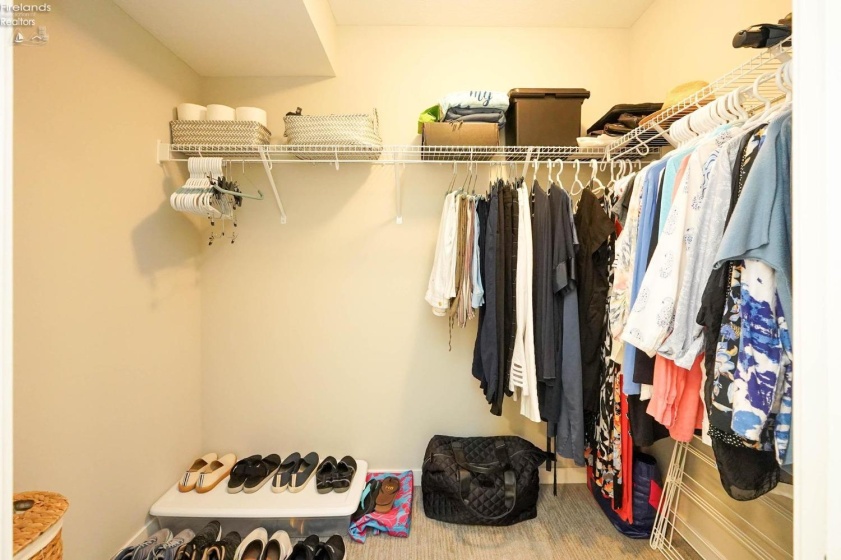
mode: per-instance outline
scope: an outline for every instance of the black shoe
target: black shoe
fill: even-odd
[[[377,496],[380,490],[381,482],[379,479],[372,479],[367,482],[365,489],[363,491],[360,503],[356,511],[352,514],[351,521],[355,522],[362,517],[373,512],[375,508]]]
[[[345,546],[342,537],[339,535],[333,535],[324,543],[320,547],[316,553],[315,560],[342,560],[345,556]]]
[[[317,535],[310,535],[309,537],[295,544],[290,555],[286,560],[315,560],[316,554],[321,545]]]
[[[333,482],[333,490],[338,493],[343,493],[348,491],[351,485],[351,483],[357,469],[357,463],[351,456],[345,456],[337,465],[337,474]]]
[[[288,491],[295,493],[302,491],[306,486],[314,475],[319,464],[319,457],[316,452],[309,453],[298,462],[296,470],[288,487]]]
[[[209,523],[195,535],[193,539],[179,549],[174,560],[201,560],[205,550],[215,542],[221,538],[222,531],[220,522],[215,520]]]
[[[325,494],[331,492],[333,489],[333,485],[338,469],[336,461],[334,457],[328,456],[319,466],[316,472],[316,487],[319,494]]]
[[[262,457],[259,455],[254,455],[240,460],[235,463],[228,479],[227,488],[228,493],[237,493],[241,491],[249,477],[253,475],[259,468]]]
[[[296,473],[301,459],[300,453],[296,452],[288,456],[280,465],[272,481],[272,491],[276,493],[282,492],[288,488],[292,482],[294,473]]]
[[[237,549],[241,543],[242,539],[240,535],[236,532],[229,532],[224,538],[212,544],[204,553],[203,560],[233,560]]]

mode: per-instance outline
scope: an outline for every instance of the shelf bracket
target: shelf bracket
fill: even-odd
[[[661,127],[659,123],[653,123],[652,128],[654,128],[671,146],[676,147],[678,146],[678,142],[675,141],[666,130]]]
[[[272,168],[266,149],[260,149],[259,151],[266,174],[271,187],[279,210],[281,215],[281,224],[286,224],[287,220],[287,217],[272,174]]]
[[[402,188],[400,174],[400,168],[401,164],[395,162],[394,167],[394,173],[396,201],[396,223],[399,225],[403,223],[402,208]]]

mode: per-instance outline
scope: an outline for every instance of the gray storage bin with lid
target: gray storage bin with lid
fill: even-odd
[[[507,121],[505,129],[506,144],[512,146],[576,146],[581,129],[581,110],[583,102],[591,96],[587,89],[575,88],[517,88],[509,91],[510,104],[506,115]]]

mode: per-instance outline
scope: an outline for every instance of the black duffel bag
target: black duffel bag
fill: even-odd
[[[429,442],[425,455],[422,473],[422,488],[424,511],[428,518],[451,523],[471,525],[504,526],[535,518],[537,514],[537,502],[539,491],[539,465],[547,459],[545,453],[529,442],[517,436],[477,437],[462,438],[436,435]]]

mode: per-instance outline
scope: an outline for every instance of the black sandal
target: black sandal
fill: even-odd
[[[363,491],[358,508],[351,516],[351,520],[355,522],[362,517],[371,513],[374,511],[376,505],[376,501],[381,485],[381,481],[378,479],[372,479],[367,482],[365,489]]]
[[[255,466],[260,464],[261,459],[261,455],[254,455],[236,462],[231,472],[228,480],[227,489],[228,493],[238,493],[243,490],[245,483],[249,476],[253,476],[253,470]]]
[[[243,489],[245,493],[254,493],[264,486],[273,476],[277,471],[281,463],[281,458],[276,454],[272,454],[265,457],[249,471],[249,476],[245,481]]]
[[[339,493],[343,493],[348,491],[351,485],[351,483],[357,469],[357,463],[351,456],[346,456],[337,464],[337,473],[332,486],[335,492]]]
[[[332,491],[335,478],[337,475],[337,464],[335,458],[329,455],[319,466],[316,475],[316,487],[319,494],[325,494]]]

